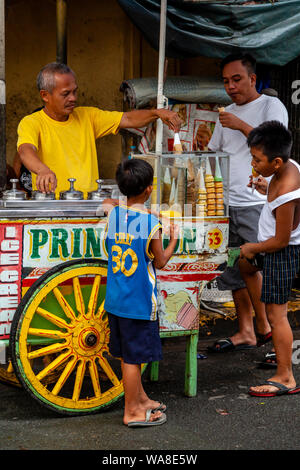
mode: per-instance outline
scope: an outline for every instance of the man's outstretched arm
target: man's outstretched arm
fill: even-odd
[[[143,127],[156,120],[159,118],[172,130],[175,132],[179,132],[181,123],[181,121],[177,113],[163,108],[162,109],[140,110],[135,110],[124,113],[121,119],[119,127],[120,129],[125,128],[132,128]]]

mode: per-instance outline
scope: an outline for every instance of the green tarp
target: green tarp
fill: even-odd
[[[181,58],[201,56],[216,58],[222,58],[229,54],[242,51],[252,53],[260,64],[284,65],[300,55],[300,0],[279,0],[275,2],[246,2],[240,1],[214,2],[167,0],[166,57]],[[153,48],[159,50],[160,12],[160,0],[118,0],[120,5],[133,22],[141,31]]]

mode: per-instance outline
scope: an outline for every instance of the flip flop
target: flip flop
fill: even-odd
[[[266,334],[261,334],[257,333],[256,335],[257,339],[257,347],[259,347],[271,341],[272,337],[272,333],[271,331]]]
[[[254,349],[256,348],[256,346],[245,343],[234,345],[230,339],[231,338],[224,338],[226,339],[221,339],[216,341],[212,346],[208,346],[207,350],[210,352],[219,353],[223,353],[225,352],[236,351]]]
[[[248,393],[252,396],[261,397],[272,397],[284,395],[288,395],[293,394],[300,393],[300,387],[290,388],[289,388],[282,384],[278,382],[267,380],[261,384],[259,385],[270,385],[274,386],[278,388],[278,390],[274,392],[256,392],[249,389]]]
[[[263,361],[258,363],[259,368],[268,369],[275,369],[277,368],[276,353],[273,351],[266,353]]]
[[[167,408],[167,406],[163,403],[159,403],[161,404],[157,407],[153,409],[152,410],[153,414],[154,413],[158,411],[160,411],[165,412]]]
[[[149,408],[146,412],[146,417],[144,421],[132,421],[128,422],[127,426],[130,427],[142,427],[155,426],[160,425],[165,423],[167,419],[166,415],[163,412],[160,417],[154,420],[150,421],[151,415],[153,410]]]

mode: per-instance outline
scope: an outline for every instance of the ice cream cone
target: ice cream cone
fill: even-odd
[[[182,147],[182,145],[180,141],[179,134],[177,133],[174,134],[174,139],[173,152],[177,154],[181,154],[183,150]]]

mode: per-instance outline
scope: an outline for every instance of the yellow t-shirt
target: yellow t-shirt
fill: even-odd
[[[86,193],[97,188],[96,180],[99,176],[96,146],[95,139],[112,133],[116,135],[123,113],[114,111],[104,111],[94,107],[77,107],[65,122],[57,121],[52,119],[42,110],[24,117],[19,123],[17,148],[24,143],[32,144],[36,147],[39,158],[44,163],[57,175],[57,186],[56,193],[58,198],[60,191],[68,190],[70,186],[67,178],[76,178],[75,189]],[[32,173],[32,188],[36,190],[36,175]]]

